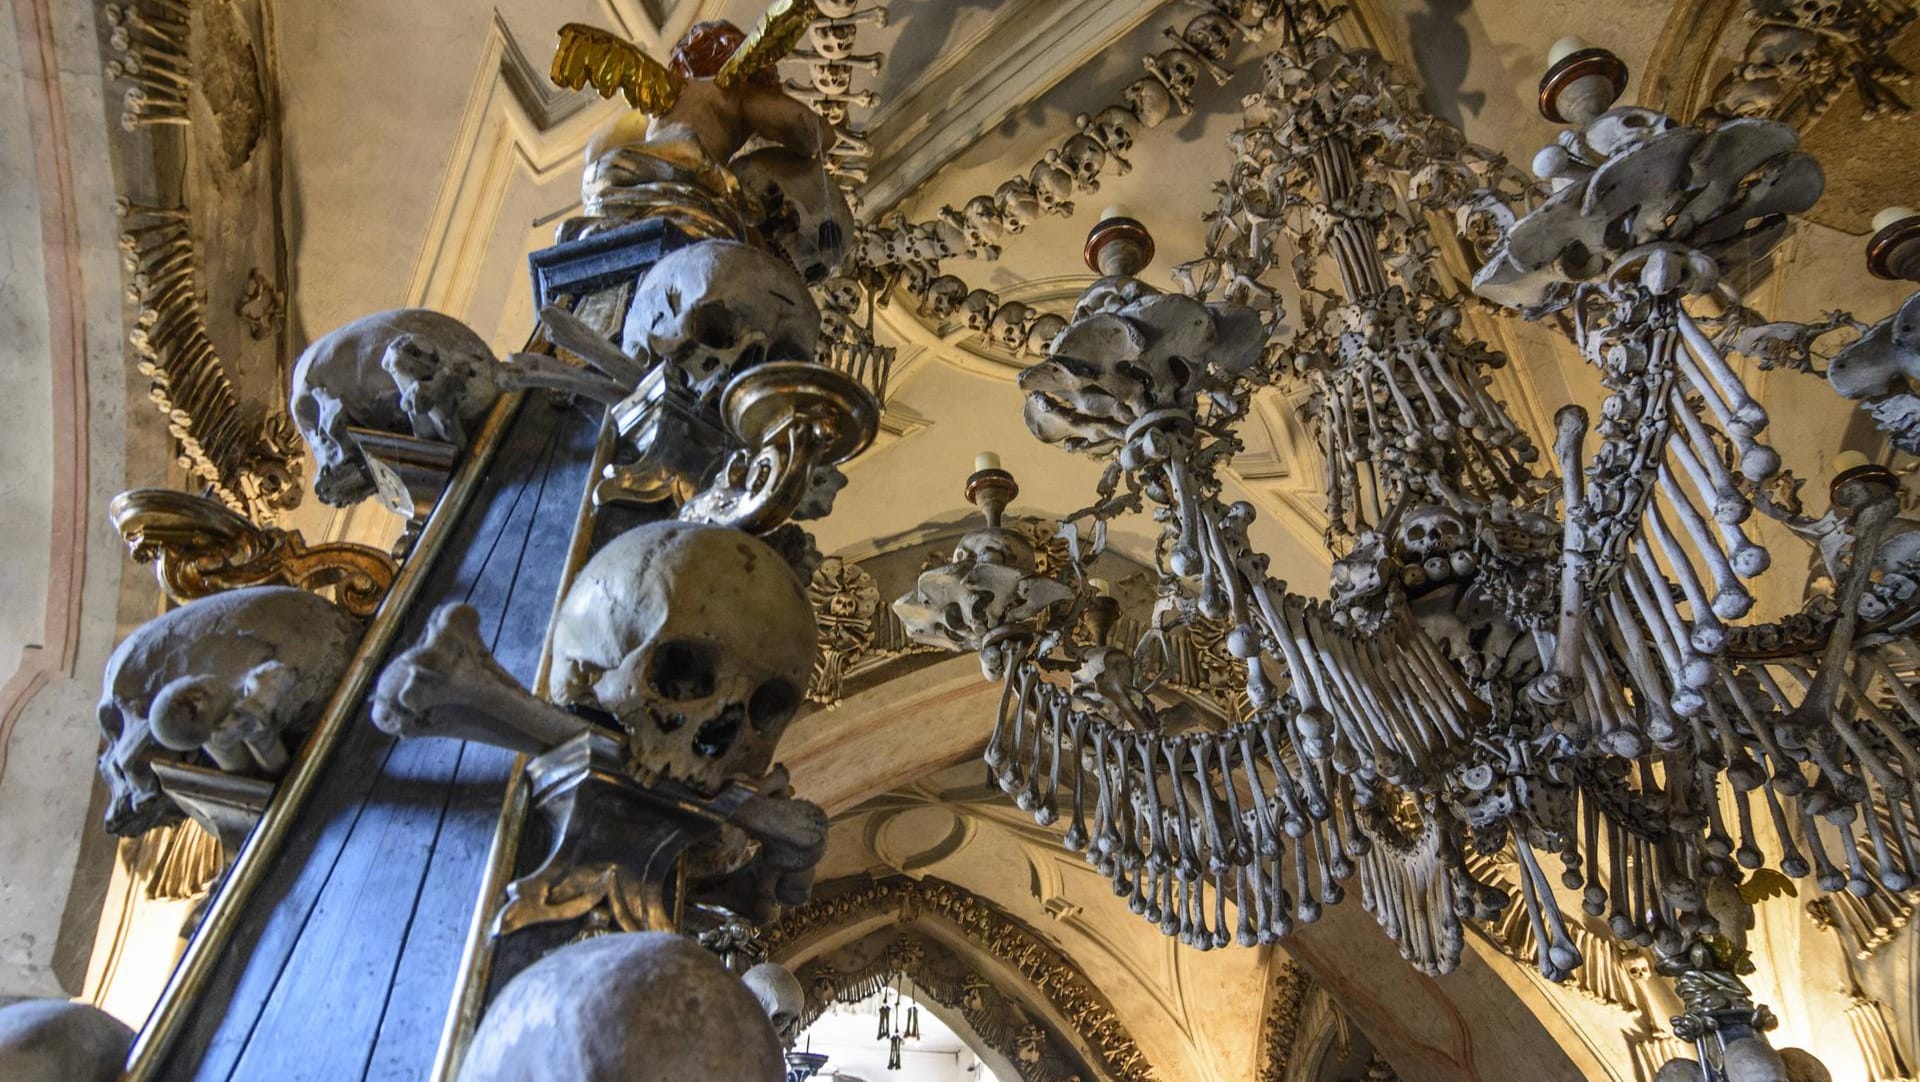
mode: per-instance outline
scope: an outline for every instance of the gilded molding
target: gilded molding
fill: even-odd
[[[1007,1059],[1019,1072],[1022,1082],[1077,1082],[1097,1075],[1070,1046],[1056,1038],[1010,996],[988,983],[965,959],[943,945],[915,932],[900,932],[877,954],[866,950],[871,938],[806,963],[796,974],[805,990],[806,1000],[800,1024],[804,1029],[834,1004],[860,1003],[905,979],[929,1000],[958,1012],[981,1042]]]
[[[109,506],[109,517],[124,538],[134,561],[152,564],[161,587],[173,600],[182,602],[245,586],[284,584],[314,592],[332,589],[334,602],[358,617],[368,617],[378,608],[398,570],[392,557],[372,547],[343,542],[308,545],[300,532],[256,524],[235,511],[209,499],[168,489],[138,489],[120,493]]]
[[[818,891],[811,902],[788,910],[768,929],[765,940],[769,958],[776,961],[788,960],[801,942],[875,914],[893,913],[898,924],[909,925],[927,914],[939,917],[958,929],[973,946],[1019,973],[1026,982],[1041,993],[1100,1060],[1099,1068],[1119,1082],[1146,1082],[1157,1075],[1108,1002],[1069,959],[1012,916],[962,888],[934,879],[891,878],[860,883],[848,889]]]

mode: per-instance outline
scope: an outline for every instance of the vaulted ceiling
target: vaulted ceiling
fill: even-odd
[[[619,105],[553,88],[543,76],[562,22],[606,26],[660,56],[692,21],[721,17],[751,23],[753,0],[501,0],[492,6],[441,0],[268,4],[277,96],[287,333],[283,363],[315,335],[368,312],[418,304],[461,317],[504,352],[522,342],[534,323],[525,256],[552,242],[552,221],[577,204],[582,147]],[[825,878],[871,871],[940,876],[992,900],[1043,933],[1107,993],[1165,1077],[1228,1081],[1252,1077],[1263,1051],[1257,1022],[1277,958],[1271,950],[1184,951],[1137,919],[1084,864],[979,783],[991,693],[968,660],[919,669],[863,700],[804,718],[790,738],[799,786],[838,815]],[[874,147],[860,213],[925,219],[1022,173],[1084,115],[1112,102],[1193,9],[1156,0],[888,0],[886,26],[863,29],[859,52],[881,55],[879,71],[855,79],[878,103],[854,113]],[[1746,39],[1734,1],[1370,0],[1356,5],[1341,31],[1412,72],[1435,113],[1459,123],[1471,139],[1525,162],[1556,130],[1532,106],[1548,46],[1569,33],[1613,48],[1635,72],[1628,98],[1690,115]],[[856,558],[895,549],[972,513],[959,490],[975,451],[997,450],[1022,483],[1021,509],[1055,516],[1089,503],[1099,466],[1032,440],[1021,421],[1017,358],[901,299],[877,320],[880,340],[899,349],[881,442],[851,466],[835,515],[813,527],[821,551]],[[1166,287],[1171,266],[1196,254],[1243,94],[1256,84],[1257,43],[1231,57],[1239,72],[1222,86],[1202,78],[1193,110],[1141,135],[1124,176],[1111,170],[1070,216],[1043,216],[992,260],[952,260],[947,270],[1006,299],[1063,312],[1089,280],[1080,244],[1101,206],[1124,203],[1153,230],[1161,257],[1144,277]],[[1570,1036],[1595,1018],[1571,997],[1555,998],[1488,946],[1440,985],[1398,969],[1364,914],[1347,913],[1301,947],[1322,974],[1350,973],[1340,990],[1359,1017],[1397,1016],[1396,986],[1433,1007],[1433,1019],[1405,1021],[1385,1042],[1466,1076],[1527,1065],[1524,1042],[1543,1039],[1589,1070],[1607,1057]],[[0,408],[2,543],[22,556],[0,581],[0,666],[49,635],[47,598],[61,597],[55,521],[78,498],[97,533],[101,492],[162,479],[170,467],[138,378],[105,419],[132,432],[126,452],[97,422],[95,491],[62,481],[58,434],[21,402],[58,394],[59,379],[36,368]],[[1809,137],[1826,156],[1834,195],[1788,243],[1757,301],[1777,318],[1803,318],[1837,306],[1877,320],[1905,293],[1861,274],[1859,252],[1872,210],[1903,197],[1905,154],[1848,154],[1850,146],[1886,147],[1890,126],[1862,127],[1844,102]],[[1284,395],[1269,393],[1249,421],[1231,486],[1262,511],[1255,541],[1297,589],[1316,590],[1327,568],[1318,464]],[[1556,329],[1475,312],[1474,329],[1514,360],[1495,386],[1537,430],[1567,400],[1598,401],[1598,382]],[[1850,409],[1822,389],[1800,398],[1791,372],[1753,376],[1761,398],[1795,396],[1775,417],[1775,445],[1816,484],[1849,433]],[[3,300],[24,328],[29,353],[50,352],[41,264],[18,257]],[[394,529],[377,509],[335,513],[310,501],[288,518],[312,537],[384,538]],[[111,578],[85,596],[95,629],[67,674],[78,687],[121,605]],[[113,230],[107,178],[84,169],[74,210],[91,236]],[[97,269],[84,288],[103,344],[118,339],[116,288]],[[1523,1036],[1481,1035],[1513,1002],[1546,1016]],[[9,125],[0,160],[9,190],[25,189],[26,148]],[[41,207],[6,207],[8,234],[37,249]],[[1764,609],[1798,599],[1805,568],[1779,568]],[[31,57],[7,55],[7,93],[31,104]],[[110,397],[120,390],[116,349],[96,344],[94,377]],[[67,779],[82,777],[90,743],[65,732],[58,741]],[[1144,521],[1116,535],[1116,549],[1150,559],[1154,526]],[[0,773],[0,811],[23,798],[18,769]],[[93,539],[93,576],[114,558],[115,538]],[[10,748],[15,761],[39,761],[24,730]],[[97,88],[76,107],[111,109]],[[851,755],[848,740],[870,730],[875,741]],[[126,604],[134,611],[152,599],[129,586]],[[1607,1016],[1616,1043],[1629,1023]]]

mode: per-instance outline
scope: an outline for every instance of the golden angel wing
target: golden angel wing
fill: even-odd
[[[604,98],[620,91],[632,107],[655,117],[668,111],[678,99],[682,78],[631,43],[607,31],[575,22],[562,26],[549,78],[557,85],[577,91],[591,84]]]
[[[771,67],[794,47],[818,14],[811,0],[774,0],[739,47],[731,54],[715,77],[716,84],[729,89],[739,86],[760,71]]]

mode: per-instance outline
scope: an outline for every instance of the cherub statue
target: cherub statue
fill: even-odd
[[[832,137],[830,126],[808,106],[783,91],[773,68],[817,15],[810,0],[776,0],[748,34],[724,20],[695,24],[677,44],[665,66],[610,33],[580,24],[564,25],[550,76],[556,84],[577,90],[590,84],[605,97],[622,92],[634,109],[597,131],[587,145],[582,199],[589,216],[620,220],[665,216],[695,236],[741,239],[753,217],[727,164],[751,138],[759,137],[816,162]]]

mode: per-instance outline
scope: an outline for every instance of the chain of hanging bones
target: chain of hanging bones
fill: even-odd
[[[1728,627],[1753,605],[1743,581],[1767,569],[1768,554],[1742,525],[1753,510],[1793,519],[1766,495],[1781,463],[1758,438],[1767,416],[1675,293],[1638,290],[1580,308],[1582,341],[1610,392],[1594,459],[1584,459],[1585,412],[1561,410],[1553,458],[1558,480],[1488,386],[1501,355],[1458,335],[1464,298],[1438,275],[1425,215],[1455,210],[1468,236],[1538,190],[1503,161],[1428,114],[1374,54],[1345,49],[1322,33],[1342,12],[1300,4],[1257,21],[1218,5],[1249,39],[1280,30],[1211,216],[1206,256],[1175,271],[1188,293],[1261,306],[1280,341],[1279,305],[1261,280],[1288,239],[1303,324],[1262,365],[1221,387],[1175,453],[1107,471],[1089,550],[1075,533],[1075,575],[1100,550],[1106,517],[1151,501],[1166,527],[1162,587],[1172,618],[1226,621],[1228,649],[1246,664],[1246,717],[1224,728],[1165,732],[1144,683],[1122,667],[1091,666],[1062,628],[1003,638],[990,653],[1003,689],[986,760],[999,787],[1105,874],[1134,911],[1196,948],[1272,942],[1340,900],[1357,871],[1364,904],[1417,968],[1437,974],[1457,965],[1465,919],[1491,920],[1510,902],[1505,890],[1470,874],[1465,851],[1512,849],[1542,973],[1559,980],[1581,962],[1542,860],[1558,855],[1562,883],[1617,935],[1671,957],[1720,928],[1707,896],[1739,869],[1771,868],[1861,895],[1911,884],[1920,806],[1912,640],[1884,633],[1863,649],[1830,630],[1864,584],[1772,625]],[[1326,469],[1330,543],[1339,551],[1331,603],[1290,594],[1246,539],[1253,508],[1222,501],[1217,470],[1237,446],[1230,429],[1260,384],[1299,391]],[[1497,610],[1468,636],[1433,635],[1408,601],[1422,586],[1474,578]],[[1383,571],[1382,548],[1412,514],[1436,556]],[[929,258],[891,268],[869,232],[858,273],[927,283]],[[1505,666],[1528,645],[1540,671],[1518,684]],[[1313,280],[1322,255],[1337,268],[1338,292]]]

